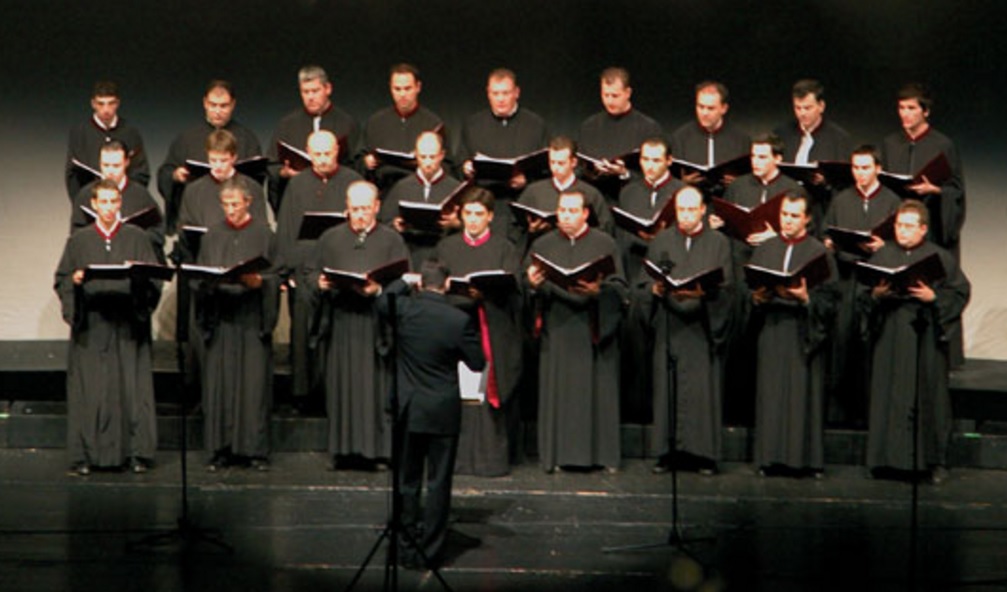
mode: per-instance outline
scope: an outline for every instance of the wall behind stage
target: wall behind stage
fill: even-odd
[[[57,339],[67,336],[50,283],[65,238],[69,208],[61,178],[67,129],[88,114],[88,93],[96,78],[117,79],[124,95],[121,113],[142,129],[152,164],[160,164],[174,135],[201,117],[200,97],[207,79],[230,78],[238,90],[237,118],[257,131],[265,145],[279,116],[298,105],[294,73],[302,63],[321,63],[335,80],[335,101],[360,120],[387,103],[386,68],[397,60],[417,63],[424,75],[423,103],[441,114],[456,133],[462,116],[485,106],[485,73],[502,64],[518,71],[523,105],[544,115],[554,132],[575,133],[580,120],[599,109],[596,74],[606,65],[621,64],[633,72],[634,104],[670,129],[691,119],[692,87],[700,79],[717,78],[728,84],[732,94],[731,116],[752,132],[764,131],[789,117],[789,87],[797,77],[816,76],[828,86],[828,114],[850,130],[858,140],[875,142],[898,126],[892,94],[904,80],[921,79],[931,84],[938,98],[932,121],[958,142],[965,161],[969,206],[964,243],[964,268],[973,281],[973,299],[965,318],[969,356],[1007,359],[1007,280],[1002,263],[1004,209],[997,191],[1007,183],[1007,148],[1001,140],[999,103],[1007,85],[1003,57],[1007,48],[999,5],[992,2],[823,0],[817,2],[644,0],[620,3],[583,0],[444,1],[239,1],[138,3],[121,0],[66,3],[7,0],[0,39],[0,162],[0,233],[4,246],[0,269],[0,340]]]

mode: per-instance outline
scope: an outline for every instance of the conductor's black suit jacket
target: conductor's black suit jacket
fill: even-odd
[[[482,350],[479,333],[470,316],[448,303],[444,295],[426,291],[409,296],[409,287],[399,280],[389,286],[379,301],[379,310],[388,317],[388,296],[395,293],[398,324],[397,369],[400,417],[406,417],[408,432],[442,435],[455,435],[459,433],[461,421],[461,404],[457,368],[459,360],[475,371],[483,370],[486,363]]]

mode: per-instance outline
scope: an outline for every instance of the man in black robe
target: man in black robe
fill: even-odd
[[[92,468],[117,468],[127,464],[131,472],[142,473],[150,467],[157,445],[155,409],[151,360],[150,317],[160,298],[160,283],[139,277],[117,280],[85,280],[85,268],[94,264],[121,264],[127,261],[157,262],[147,234],[136,227],[122,224],[119,215],[121,196],[114,182],[104,179],[93,188],[92,208],[99,215],[93,225],[79,229],[68,239],[55,275],[54,287],[61,301],[63,318],[71,327],[67,372],[67,450],[73,475],[88,475]]]
[[[571,139],[564,136],[559,136],[549,141],[549,158],[550,178],[531,182],[521,193],[517,202],[540,211],[554,212],[560,194],[569,191],[583,194],[590,212],[589,224],[610,235],[614,232],[614,224],[608,203],[597,188],[577,177],[577,146]],[[537,238],[553,228],[551,223],[528,213],[523,221],[515,220],[510,236],[523,255]]]
[[[856,310],[857,285],[854,275],[856,262],[865,260],[884,245],[885,241],[873,231],[900,207],[901,199],[878,181],[881,170],[880,155],[876,147],[865,145],[854,150],[851,156],[851,168],[855,184],[837,194],[830,204],[823,226],[851,230],[872,232],[870,239],[859,244],[855,252],[837,248],[831,238],[825,237],[824,243],[835,255],[838,274],[837,289],[840,295],[831,347],[827,388],[827,422],[862,427],[867,417],[867,397],[870,364],[860,333],[861,319]]]
[[[953,420],[948,384],[949,358],[948,328],[962,313],[970,297],[970,284],[952,254],[927,240],[929,209],[918,200],[907,200],[900,205],[895,224],[895,244],[888,243],[870,257],[869,264],[889,268],[910,265],[934,254],[939,256],[946,278],[927,284],[920,280],[904,293],[896,292],[886,281],[861,291],[858,302],[867,321],[865,325],[872,350],[867,465],[875,476],[916,476],[927,473],[936,485],[947,477],[947,452]],[[914,443],[913,418],[918,418],[917,439]]]
[[[310,134],[307,141],[307,150],[313,166],[293,177],[287,186],[277,219],[277,247],[279,256],[278,269],[287,291],[290,320],[290,353],[292,392],[295,408],[303,411],[312,408],[314,398],[309,396],[321,386],[321,368],[316,358],[309,349],[310,324],[315,315],[313,292],[317,277],[309,277],[305,275],[318,239],[300,239],[299,235],[305,212],[345,212],[346,192],[350,184],[361,179],[360,175],[350,168],[339,163],[339,144],[334,133],[326,129]]]
[[[65,179],[68,196],[72,200],[78,195],[85,182],[81,181],[91,173],[86,173],[74,164],[75,160],[95,170],[99,169],[99,153],[103,145],[115,140],[127,148],[129,164],[126,174],[137,185],[146,187],[150,179],[150,170],[142,137],[139,131],[118,115],[121,100],[116,83],[108,81],[99,81],[94,85],[91,96],[92,117],[70,129],[65,170]]]
[[[749,150],[750,140],[748,134],[737,128],[726,116],[729,109],[729,96],[727,87],[723,83],[712,81],[703,81],[696,86],[695,114],[696,120],[683,125],[674,131],[671,137],[671,153],[678,159],[705,166],[714,166],[743,155]],[[682,180],[690,184],[704,184],[706,180],[701,173],[696,172],[682,175]],[[722,195],[726,187],[718,184],[709,188],[713,195]],[[733,179],[729,176],[724,178],[724,184],[729,186]]]
[[[408,567],[436,567],[441,563],[450,513],[452,480],[462,418],[458,366],[462,363],[472,370],[480,372],[486,365],[477,328],[472,318],[449,304],[444,295],[448,272],[442,263],[427,260],[421,269],[418,295],[407,297],[409,287],[399,279],[388,288],[399,297],[396,301],[397,344],[396,352],[399,411],[397,431],[401,445],[402,524],[411,536],[402,542],[415,543],[418,547],[406,547],[401,558],[402,564]],[[383,296],[378,304],[381,315],[387,319],[390,315],[389,300]],[[425,504],[420,503],[425,472],[426,476]]]
[[[202,371],[204,427],[204,449],[213,455],[207,466],[208,470],[215,471],[226,466],[247,464],[260,471],[268,470],[269,436],[269,417],[272,400],[273,376],[272,338],[278,311],[279,280],[276,274],[262,271],[242,275],[236,283],[200,281],[195,294],[196,317],[206,352]],[[230,179],[222,185],[219,200],[226,219],[210,227],[202,240],[198,261],[200,265],[226,268],[260,256],[273,260],[273,235],[266,220],[254,218],[250,212],[251,202],[264,199],[240,180]]]
[[[754,250],[751,263],[765,268],[786,272],[797,271],[820,256],[827,257],[831,278],[812,287],[803,276],[794,284],[779,286],[774,292],[762,287],[749,292],[753,303],[752,320],[758,328],[754,458],[761,475],[821,476],[824,470],[823,417],[826,345],[833,322],[837,296],[833,288],[834,265],[824,246],[809,234],[808,198],[803,195],[787,195],[782,203],[780,217],[781,233],[765,241]]]
[[[621,459],[619,401],[619,354],[618,331],[628,290],[615,241],[608,235],[588,226],[589,212],[582,194],[575,193],[560,194],[557,208],[558,228],[539,238],[530,251],[568,269],[608,256],[614,260],[614,272],[606,276],[580,280],[568,290],[549,280],[538,263],[530,263],[526,273],[533,307],[536,312],[535,326],[541,340],[539,383],[538,444],[540,463],[548,473],[565,466],[592,467],[603,466],[608,472],[617,472]]]
[[[453,304],[470,315],[480,330],[483,353],[490,362],[485,400],[463,405],[460,454],[456,463],[456,473],[483,476],[501,476],[509,473],[510,459],[517,457],[520,411],[518,396],[522,375],[522,333],[519,327],[522,295],[516,283],[513,288],[484,292],[472,287],[465,295],[452,293],[448,299]],[[489,226],[494,215],[495,202],[492,194],[482,188],[472,188],[462,197],[460,215],[464,225],[463,232],[442,239],[437,248],[437,258],[445,264],[453,277],[462,277],[474,272],[500,270],[517,276],[521,260],[514,246],[504,237],[492,232]]]
[[[548,140],[546,123],[538,114],[519,106],[520,89],[514,72],[500,67],[489,74],[487,84],[487,96],[489,107],[464,119],[457,159],[465,178],[473,178],[474,170],[471,159],[477,154],[498,158],[514,158],[545,148]],[[512,222],[512,216],[507,203],[517,198],[529,181],[526,174],[516,173],[506,181],[477,180],[477,184],[491,191],[498,201],[493,226],[497,232],[507,232]]]
[[[119,140],[111,140],[100,147],[99,168],[103,179],[110,180],[116,184],[122,197],[121,216],[126,217],[152,207],[160,213],[160,207],[144,186],[128,177],[130,162],[126,148]],[[71,234],[77,229],[92,224],[94,219],[87,211],[90,210],[93,188],[100,180],[96,180],[82,188],[73,201],[70,229]],[[156,256],[160,262],[164,262],[164,220],[148,228],[147,232]]]
[[[393,186],[395,182],[410,175],[413,171],[383,160],[375,150],[379,149],[401,153],[413,152],[418,136],[424,132],[437,132],[443,139],[447,138],[442,119],[419,102],[422,85],[419,70],[411,64],[401,63],[393,66],[390,71],[389,88],[393,105],[380,110],[367,119],[363,128],[360,159],[366,178],[376,184],[383,193]]]
[[[443,165],[445,154],[442,136],[437,133],[428,131],[419,134],[411,150],[415,152],[417,163],[414,173],[397,181],[383,199],[379,221],[401,233],[411,253],[413,267],[418,269],[420,263],[434,254],[438,242],[446,235],[459,229],[461,225],[457,215],[457,207],[441,215],[437,229],[411,227],[400,214],[398,205],[402,202],[426,203],[437,204],[443,202],[461,184],[458,180],[448,175]]]
[[[206,155],[205,145],[209,133],[218,130],[225,130],[233,135],[237,144],[236,157],[241,160],[262,155],[262,150],[258,139],[253,131],[233,119],[237,98],[231,83],[224,80],[212,80],[208,85],[203,98],[204,120],[183,132],[172,141],[164,162],[159,168],[157,174],[157,186],[165,205],[166,227],[168,234],[174,234],[183,192],[190,179],[190,171],[185,165],[187,160],[201,161]],[[264,179],[256,179],[260,184]]]
[[[774,132],[784,143],[783,158],[785,162],[806,165],[822,161],[847,161],[853,148],[849,133],[831,120],[824,117],[826,105],[824,97],[825,88],[819,81],[812,79],[803,79],[796,82],[792,89],[793,120],[777,128]],[[845,187],[832,187],[821,173],[815,173],[805,187],[812,199],[813,219],[821,220],[835,193]]]
[[[379,204],[377,187],[365,181],[354,181],[348,188],[346,198],[348,222],[326,231],[317,242],[312,263],[307,270],[307,277],[312,278],[314,304],[321,307],[311,337],[324,351],[320,354],[325,361],[324,380],[329,423],[328,448],[337,469],[346,461],[362,461],[368,467],[390,458],[390,426],[385,407],[389,384],[388,337],[377,315],[376,302],[382,286],[370,277],[362,287],[337,289],[321,270],[325,268],[362,273],[409,257],[408,250],[397,232],[377,222]]]
[[[604,110],[589,117],[582,122],[578,137],[578,143],[583,154],[599,159],[600,163],[592,163],[585,168],[584,176],[600,190],[610,204],[616,204],[622,187],[631,179],[631,172],[621,158],[637,149],[644,140],[662,137],[663,133],[661,125],[653,119],[633,107],[629,72],[623,68],[609,67],[600,74],[600,95]]]
[[[960,239],[966,211],[965,180],[960,156],[955,144],[950,138],[931,126],[929,122],[933,101],[928,89],[919,83],[910,83],[903,86],[898,95],[898,111],[903,129],[886,137],[882,146],[882,158],[884,169],[890,173],[912,175],[938,155],[945,154],[952,173],[940,186],[925,178],[921,182],[908,187],[928,206],[930,219],[928,239],[960,260]],[[947,337],[950,343],[950,361],[952,370],[964,365],[963,331],[960,317],[948,327]]]
[[[650,296],[641,299],[637,293],[631,293],[626,318],[620,331],[621,371],[621,406],[623,421],[644,424],[651,422],[651,358],[652,346],[649,327]],[[672,176],[669,168],[672,161],[666,142],[659,137],[646,139],[639,147],[642,178],[630,181],[619,195],[619,208],[637,217],[649,219],[664,208],[677,192],[687,185]],[[615,234],[627,278],[635,281],[639,276],[648,245],[658,232],[637,231],[633,233],[619,226]]]
[[[655,282],[645,271],[639,274],[635,288],[640,300],[649,303],[648,320],[654,336],[652,340],[654,427],[651,452],[658,459],[654,472],[664,472],[672,466],[714,474],[721,455],[721,433],[723,385],[723,362],[729,333],[733,283],[729,241],[723,234],[708,230],[703,224],[706,211],[702,194],[691,186],[675,195],[676,226],[660,232],[649,244],[646,259],[658,265],[677,280],[720,268],[725,276],[718,290],[704,291],[701,287],[687,286],[672,291],[664,282]],[[672,455],[671,438],[676,454]]]
[[[332,103],[332,84],[325,70],[318,65],[307,65],[298,70],[298,86],[302,103],[301,107],[290,112],[279,121],[268,148],[268,154],[271,164],[269,168],[269,202],[274,211],[279,211],[287,184],[298,171],[287,162],[280,162],[278,152],[278,142],[283,142],[299,149],[305,148],[309,134],[325,129],[335,135],[339,144],[338,154],[340,164],[350,167],[358,141],[358,127],[356,121],[348,113]]]

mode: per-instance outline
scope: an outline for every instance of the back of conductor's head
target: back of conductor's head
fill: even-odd
[[[438,292],[444,292],[449,274],[447,267],[440,261],[436,259],[427,259],[421,264],[420,273],[420,286],[422,290]]]

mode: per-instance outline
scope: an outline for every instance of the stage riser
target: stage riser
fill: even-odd
[[[29,404],[15,403],[0,421],[0,448],[64,448],[66,438],[66,417],[62,414],[52,412],[62,404],[48,403],[43,410],[37,403]],[[271,426],[271,441],[274,452],[317,452],[326,450],[327,434],[327,420],[322,417],[273,416]],[[1007,468],[1007,436],[955,433],[952,438],[949,454],[952,466],[998,469]],[[852,430],[826,430],[825,453],[827,464],[846,465],[859,465],[863,463],[866,447],[866,432]],[[725,462],[750,462],[752,430],[742,427],[726,427],[723,431],[723,452]],[[625,458],[644,458],[649,456],[651,433],[650,426],[622,425],[622,450]],[[178,450],[181,442],[181,424],[178,415],[163,414],[158,417],[159,450]],[[188,448],[202,451],[203,418],[196,415],[187,420]],[[527,425],[525,431],[525,448],[529,458],[535,458],[534,425]]]

